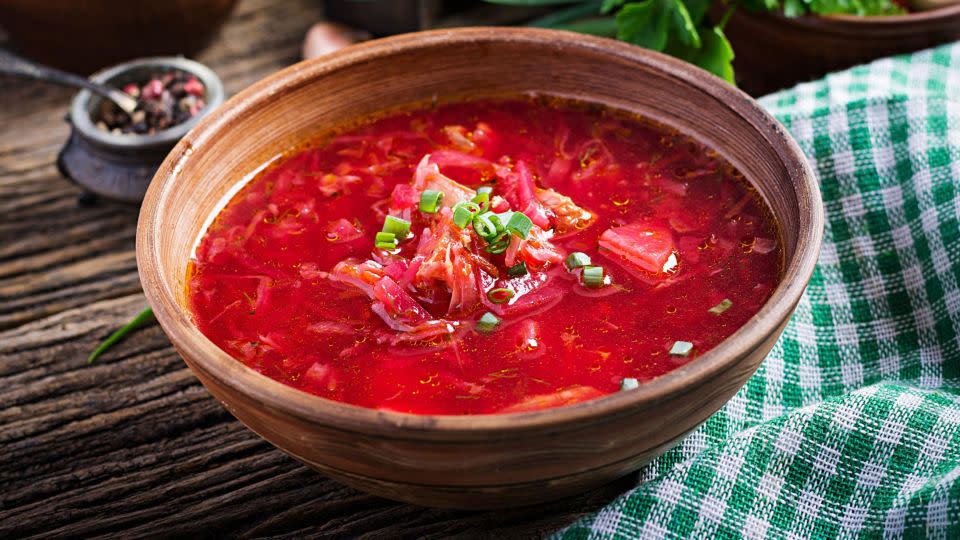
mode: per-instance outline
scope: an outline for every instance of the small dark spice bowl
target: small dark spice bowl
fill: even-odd
[[[224,90],[221,80],[206,66],[180,57],[159,57],[130,61],[95,73],[91,78],[95,81],[123,89],[138,99],[138,109],[130,116],[111,104],[85,90],[78,93],[73,100],[68,118],[72,127],[70,137],[58,155],[58,166],[62,174],[94,195],[127,202],[140,202],[154,174],[169,151],[203,117],[224,101]]]

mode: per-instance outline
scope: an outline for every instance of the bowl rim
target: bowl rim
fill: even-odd
[[[410,33],[351,46],[336,53],[290,66],[248,87],[206,117],[180,141],[161,166],[147,192],[139,218],[136,246],[139,272],[145,294],[165,332],[190,367],[204,378],[212,378],[258,405],[328,428],[358,433],[377,433],[381,438],[451,440],[530,435],[543,430],[562,431],[596,419],[618,417],[710,383],[714,375],[733,368],[739,359],[764,343],[790,317],[811,277],[820,252],[824,223],[824,211],[816,178],[801,150],[785,129],[750,96],[699,68],[668,56],[617,41],[563,31],[527,28],[469,27]],[[303,392],[255,372],[217,347],[198,330],[186,309],[179,308],[172,290],[159,278],[158,222],[165,209],[166,196],[183,164],[209,140],[260,103],[357,63],[426,49],[479,43],[490,44],[509,43],[596,56],[607,61],[642,64],[690,85],[737,110],[777,150],[789,174],[799,183],[800,229],[795,256],[785,267],[782,280],[762,309],[732,335],[699,358],[629,392],[621,392],[567,406],[536,411],[483,415],[422,415],[374,409],[338,402]]]

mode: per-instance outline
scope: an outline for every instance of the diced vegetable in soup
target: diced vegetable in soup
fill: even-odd
[[[638,387],[704,354],[749,321],[766,301],[780,279],[782,252],[776,226],[761,199],[737,171],[711,150],[662,127],[618,111],[558,100],[520,99],[457,103],[378,118],[301,149],[261,172],[229,202],[204,235],[191,265],[188,284],[194,319],[203,333],[237,360],[271,378],[318,396],[371,408],[425,414],[507,413],[563,406]]]

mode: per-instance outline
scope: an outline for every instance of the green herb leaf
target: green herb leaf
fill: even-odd
[[[516,6],[544,6],[568,4],[572,4],[580,2],[584,0],[485,0],[487,3]]]
[[[563,30],[604,37],[612,38],[616,36],[617,32],[617,26],[615,18],[611,17],[603,17],[599,18],[593,18],[576,21],[570,23],[554,26],[555,29]]]
[[[734,52],[729,42],[720,27],[715,27],[703,33],[703,43],[699,53],[692,62],[732,84],[735,83],[733,66]]]
[[[600,9],[601,13],[610,13],[624,4],[627,0],[604,0]]]
[[[128,334],[154,318],[153,309],[148,307],[137,315],[129,322],[111,335],[105,340],[88,356],[87,363],[90,364],[111,347],[122,339]]]
[[[616,20],[618,29],[617,38],[637,45],[658,51],[663,51],[667,44],[671,19],[671,14],[667,7],[667,3],[675,0],[645,0],[641,2],[634,2],[626,5],[617,13]]]
[[[783,12],[786,17],[796,17],[802,15],[806,12],[806,7],[802,0],[784,0],[783,5]]]
[[[702,23],[704,22],[704,18],[711,4],[711,0],[682,0],[682,2],[685,6],[694,25],[702,28]]]
[[[618,38],[644,47],[659,51],[665,51],[672,40],[691,48],[698,49],[701,45],[701,40],[697,26],[698,21],[693,19],[685,4],[679,0],[645,0],[641,2],[632,2],[625,5],[617,14]],[[698,11],[705,9],[700,4],[696,4]]]
[[[601,0],[590,0],[579,4],[557,10],[544,16],[529,22],[527,26],[543,28],[557,28],[583,18],[596,15],[600,10]]]
[[[678,0],[672,0],[673,33],[678,37],[680,42],[690,47],[697,48],[701,48],[701,39],[695,24],[690,15],[684,3]]]

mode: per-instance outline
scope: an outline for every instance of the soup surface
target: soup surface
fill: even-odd
[[[565,405],[634,387],[687,363],[731,335],[760,309],[779,281],[782,255],[775,224],[764,204],[740,174],[714,152],[660,126],[614,110],[541,98],[456,103],[374,119],[292,153],[258,174],[223,209],[201,239],[188,274],[189,297],[198,328],[227,353],[258,372],[309,393],[361,406],[424,414],[474,414],[512,412]]]

